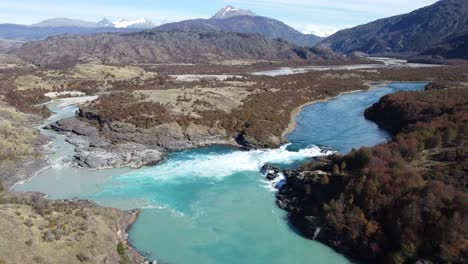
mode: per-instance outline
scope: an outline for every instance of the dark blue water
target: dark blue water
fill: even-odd
[[[355,148],[359,148],[365,146],[373,146],[391,139],[391,135],[387,132],[381,129],[374,123],[365,119],[364,114],[365,109],[375,103],[385,95],[401,91],[410,91],[423,90],[427,83],[423,82],[416,82],[414,83],[391,83],[382,87],[368,91],[346,94],[334,99],[324,102],[320,102],[304,107],[296,119],[297,125],[296,129],[288,135],[289,141],[293,143],[290,149],[300,149],[312,144],[316,145],[329,147],[342,153],[346,153]]]

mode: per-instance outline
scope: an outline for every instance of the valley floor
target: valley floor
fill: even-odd
[[[76,153],[72,161],[78,166],[94,169],[114,167],[139,167],[157,162],[169,151],[219,144],[225,144],[245,148],[266,148],[277,147],[285,142],[284,134],[292,129],[294,114],[300,111],[300,106],[347,92],[370,88],[366,83],[385,81],[411,81],[468,82],[468,66],[451,66],[436,68],[420,68],[402,69],[394,68],[372,69],[331,70],[273,77],[249,74],[255,71],[271,69],[263,64],[255,69],[255,65],[240,66],[200,65],[113,65],[81,64],[65,70],[51,70],[39,68],[9,57],[3,59],[5,66],[0,73],[1,120],[0,127],[0,180],[4,190],[9,190],[15,183],[32,177],[38,170],[46,165],[48,139],[43,138],[35,127],[51,114],[43,104],[55,97],[75,95],[99,96],[85,104],[81,104],[77,116],[51,124],[48,128],[68,135],[68,141],[76,146]],[[34,196],[2,193],[4,203],[0,210],[2,221],[18,228],[26,247],[39,250],[52,246],[46,242],[51,232],[52,243],[64,243],[64,238],[54,233],[69,235],[70,251],[62,255],[80,260],[84,258],[95,262],[118,259],[132,261],[136,255],[124,253],[133,251],[125,243],[125,237],[118,237],[132,222],[123,223],[115,220],[128,218],[128,213],[78,202],[62,202],[75,204],[79,210],[88,212],[86,221],[91,221],[96,230],[74,230],[68,227],[79,225],[78,220],[61,211],[55,212],[55,206],[61,207],[61,202],[50,202]],[[89,245],[80,244],[79,236],[90,236],[94,231],[100,237],[106,237],[106,242]],[[50,206],[48,214],[42,215],[33,208],[37,199]],[[17,261],[13,256],[2,254],[2,250],[10,250],[7,244],[0,247],[0,255],[8,263]],[[81,252],[82,247],[95,247],[96,254]],[[20,222],[31,224],[30,228],[23,228]],[[122,253],[120,242],[127,251]],[[114,216],[103,215],[104,210]],[[34,249],[28,257],[34,258]],[[191,76],[182,78],[173,75]]]

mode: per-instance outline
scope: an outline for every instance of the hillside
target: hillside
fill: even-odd
[[[222,18],[220,14],[221,11],[211,19],[201,19],[189,20],[173,23],[165,24],[155,28],[156,30],[163,31],[220,31],[244,33],[250,33],[259,34],[272,39],[280,38],[299,46],[312,46],[318,43],[323,38],[310,34],[304,34],[285,24],[284,23],[274,19],[250,14],[246,11],[240,13],[236,15],[230,13]]]
[[[456,34],[451,36],[437,45],[433,47],[426,50],[419,55],[423,56],[430,56],[436,58],[459,59],[468,59],[468,29]]]
[[[309,48],[299,48],[285,41],[268,39],[259,35],[222,32],[162,32],[154,30],[150,30],[139,33],[127,34],[102,34],[86,36],[76,36],[68,35],[52,37],[42,41],[26,43],[17,52],[18,56],[37,65],[59,67],[73,65],[79,62],[97,61],[107,64],[156,63],[179,62],[192,63],[197,62],[206,63],[215,61],[234,60],[268,60],[297,61],[331,59],[341,59],[343,58],[323,49]]]
[[[351,53],[355,51],[359,51],[371,54],[391,54],[414,55],[424,51],[430,47],[434,47],[451,36],[459,33],[468,28],[468,1],[464,0],[442,0],[430,6],[422,8],[407,14],[392,17],[378,20],[367,24],[340,31],[326,39],[321,43],[330,47],[335,51],[346,53]]]
[[[9,53],[14,51],[18,48],[24,43],[20,41],[9,40],[5,39],[0,39],[0,54]]]

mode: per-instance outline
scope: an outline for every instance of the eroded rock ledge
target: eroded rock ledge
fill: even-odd
[[[136,168],[160,162],[167,151],[179,150],[219,144],[238,146],[235,141],[226,135],[225,131],[219,129],[193,124],[189,125],[185,130],[177,123],[168,123],[157,126],[150,129],[139,129],[130,124],[118,122],[107,123],[88,117],[85,119],[82,117],[72,117],[55,122],[47,126],[46,129],[51,129],[63,134],[67,134],[67,141],[76,147],[74,157],[72,161],[76,166],[94,169],[129,167]]]

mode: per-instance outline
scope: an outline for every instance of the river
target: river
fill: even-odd
[[[297,127],[288,137],[291,143],[278,149],[245,151],[221,146],[215,146],[172,153],[160,164],[139,169],[113,169],[94,171],[69,167],[67,160],[73,153],[73,147],[65,141],[65,136],[56,135],[53,144],[54,153],[50,157],[52,167],[44,170],[31,180],[15,187],[15,191],[38,191],[48,194],[50,199],[73,198],[83,198],[95,201],[103,205],[126,209],[140,208],[142,213],[130,231],[130,241],[139,251],[150,259],[157,259],[159,263],[201,263],[205,264],[218,263],[351,263],[346,258],[327,246],[300,236],[289,226],[286,213],[275,206],[275,194],[268,182],[264,181],[258,170],[265,162],[292,167],[312,157],[323,155],[317,146],[326,146],[343,153],[355,148],[376,144],[388,140],[391,136],[363,118],[363,110],[386,94],[404,90],[422,90],[426,83],[392,83],[372,90],[347,94],[325,102],[320,102],[304,107],[296,119]],[[59,107],[60,102],[56,101],[50,108],[59,113],[51,121],[73,115],[74,106]],[[41,131],[50,135],[55,132]]]

